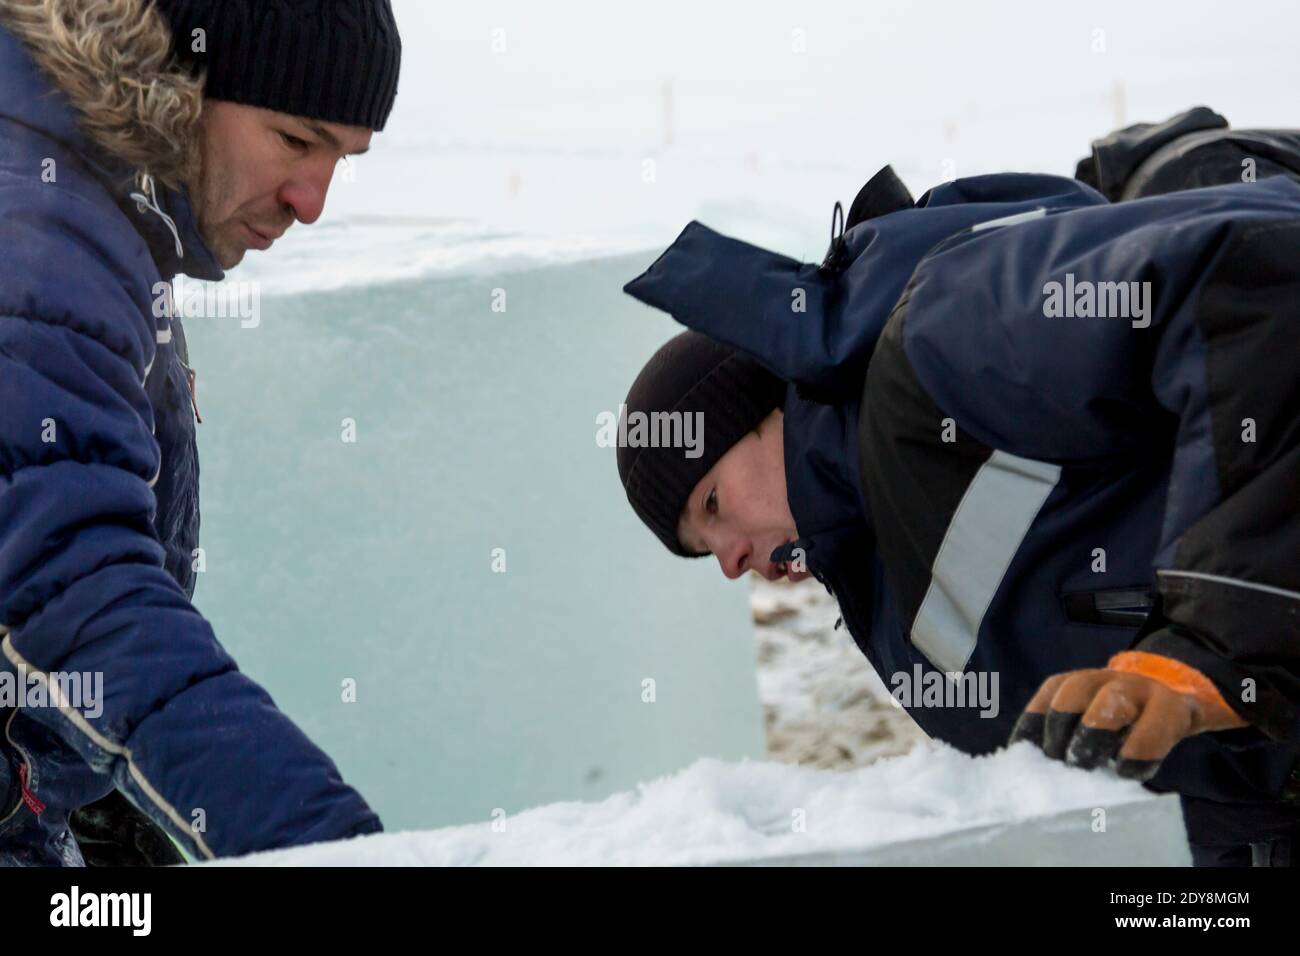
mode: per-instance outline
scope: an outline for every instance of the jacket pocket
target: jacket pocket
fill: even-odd
[[[1123,627],[1135,629],[1144,623],[1152,607],[1153,602],[1148,590],[1143,587],[1122,588],[1067,592],[1060,595],[1067,618],[1074,623]]]

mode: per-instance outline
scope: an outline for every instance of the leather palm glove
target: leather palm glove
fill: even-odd
[[[1245,727],[1249,723],[1234,712],[1211,681],[1199,671],[1173,658],[1141,651],[1124,651],[1112,657],[1105,668],[1070,671],[1052,676],[1041,685],[1014,728],[1009,743],[1030,739],[1050,757],[1087,769],[1112,765],[1119,775],[1145,782],[1155,774],[1163,760],[1179,741],[1192,734]]]
[[[87,866],[162,866],[186,863],[185,858],[161,828],[129,802],[116,788],[103,798],[76,810],[70,815],[69,826],[80,848]]]

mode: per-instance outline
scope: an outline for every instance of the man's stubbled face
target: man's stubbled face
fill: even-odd
[[[191,185],[190,193],[201,235],[224,270],[239,264],[247,250],[265,250],[296,221],[311,225],[321,216],[332,177],[340,161],[347,155],[366,152],[373,132],[368,129],[306,118],[216,99],[205,99],[200,124],[201,166],[197,182]]]
[[[792,581],[808,577],[808,571],[795,571],[769,561],[773,550],[799,537],[787,500],[783,440],[783,415],[779,408],[725,453],[695,487],[678,523],[678,539],[691,551],[714,554],[726,576],[733,579],[752,569],[770,581],[787,575]]]

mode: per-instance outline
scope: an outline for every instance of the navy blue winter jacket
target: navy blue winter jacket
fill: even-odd
[[[378,831],[380,821],[330,761],[237,666],[191,603],[199,526],[198,465],[184,335],[179,319],[156,314],[160,284],[180,272],[201,279],[220,279],[222,272],[201,239],[185,192],[158,190],[82,133],[72,102],[37,69],[24,43],[0,26],[0,669],[30,685],[50,674],[103,673],[103,699],[92,709],[58,698],[46,706],[0,706],[0,862],[80,863],[82,858],[67,825],[69,813],[117,787],[196,857],[223,856]]]

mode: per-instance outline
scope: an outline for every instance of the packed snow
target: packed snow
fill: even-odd
[[[700,760],[682,771],[597,802],[561,802],[514,814],[498,809],[486,813],[483,823],[419,832],[385,834],[247,856],[239,862],[255,865],[455,866],[462,865],[690,865],[773,859],[826,851],[855,850],[997,824],[1016,823],[1075,809],[1085,814],[1156,798],[1136,783],[1103,773],[1082,771],[1047,759],[1030,744],[1022,743],[989,756],[974,759],[941,744],[920,745],[907,754],[852,771],[828,771],[771,762]]]

